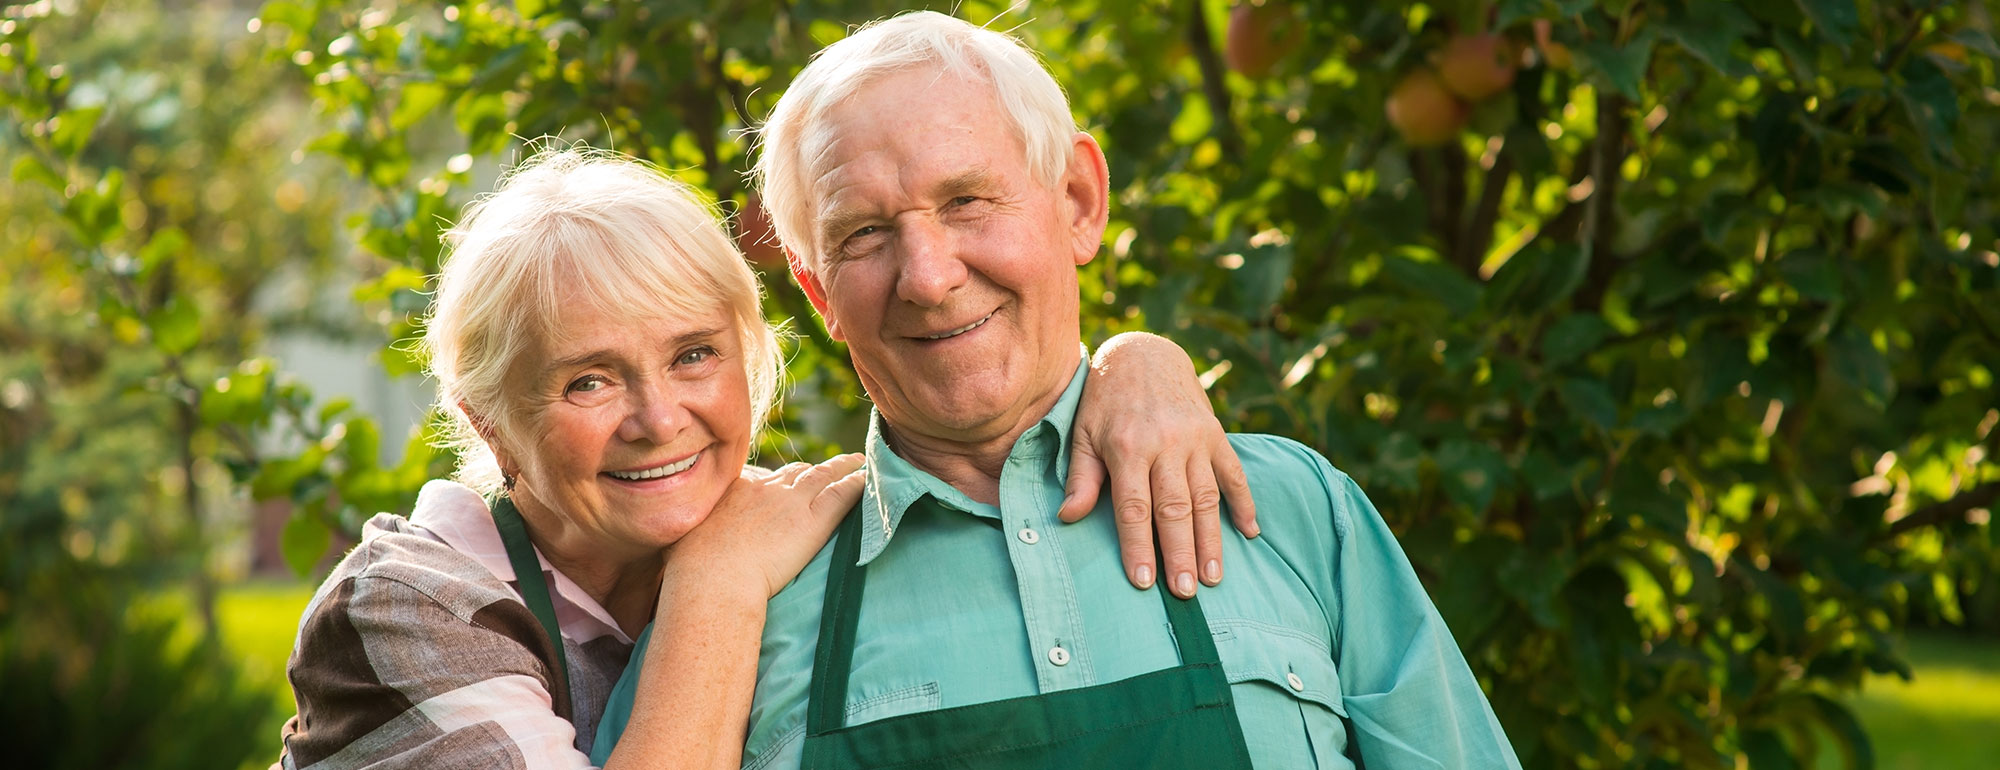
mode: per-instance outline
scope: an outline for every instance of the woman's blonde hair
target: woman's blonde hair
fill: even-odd
[[[807,156],[823,151],[828,139],[827,113],[881,76],[922,67],[934,67],[939,73],[990,84],[1010,127],[1023,142],[1029,171],[1036,181],[1053,188],[1067,168],[1070,138],[1078,129],[1063,91],[1035,54],[1014,36],[931,11],[916,11],[873,22],[816,53],[789,86],[757,133],[760,152],[752,176],[780,242],[793,251],[807,271],[816,269],[815,207],[811,198]],[[910,94],[914,109],[921,109],[921,94]]]
[[[459,451],[459,480],[486,495],[502,488],[502,474],[480,428],[516,452],[529,443],[532,413],[510,400],[521,392],[507,387],[522,357],[540,342],[563,340],[562,303],[587,302],[617,318],[682,318],[725,311],[739,330],[753,416],[763,419],[775,400],[783,368],[776,330],[762,317],[759,284],[712,208],[690,187],[635,159],[609,151],[559,146],[541,150],[506,174],[497,190],[473,203],[446,236],[448,255],[441,266],[421,345],[438,385],[438,409],[447,419],[443,444]]]

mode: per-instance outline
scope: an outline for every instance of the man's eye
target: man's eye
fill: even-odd
[[[862,227],[854,231],[849,237],[850,240],[867,236],[879,232],[881,228],[877,226],[872,225]]]
[[[968,205],[977,201],[979,199],[975,196],[966,195],[953,198],[949,204],[955,207]]]

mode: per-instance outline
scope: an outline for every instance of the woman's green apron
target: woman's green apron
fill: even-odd
[[[1252,767],[1227,679],[1197,600],[1177,600],[1160,590],[1182,659],[1182,665],[1102,685],[900,716],[853,726],[844,725],[846,695],[866,574],[857,563],[860,535],[859,516],[850,516],[841,528],[829,572],[810,692],[802,766],[814,770],[849,768],[1131,768],[1203,770]]]
[[[547,584],[522,518],[509,498],[501,496],[491,499],[489,506],[525,604],[543,627],[554,650],[554,660],[551,693],[555,713],[567,720],[574,713],[569,692],[566,653]]]

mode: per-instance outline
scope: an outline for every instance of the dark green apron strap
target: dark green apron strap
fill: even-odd
[[[548,588],[523,519],[509,498],[501,496],[491,502],[491,512],[525,603],[544,629],[556,655],[555,686],[561,689],[563,697],[568,693],[566,652]]]
[[[838,531],[823,602],[822,621],[811,680],[807,720],[807,735],[821,735],[844,726],[844,707],[859,619],[859,608],[865,583],[865,572],[857,567],[861,538],[861,514],[858,510],[849,514]]]
[[[1156,586],[1165,606],[1166,615],[1173,630],[1183,665],[1219,664],[1219,655],[1204,614],[1197,599],[1193,597],[1183,600]]]

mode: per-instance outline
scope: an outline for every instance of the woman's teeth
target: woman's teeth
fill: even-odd
[[[696,454],[683,461],[643,471],[612,471],[608,474],[621,480],[634,481],[650,480],[669,476],[687,470],[695,464],[700,455]]]
[[[956,336],[965,333],[982,325],[993,316],[990,314],[974,322],[965,326],[936,335],[922,337],[922,339],[929,340],[938,340]]]

